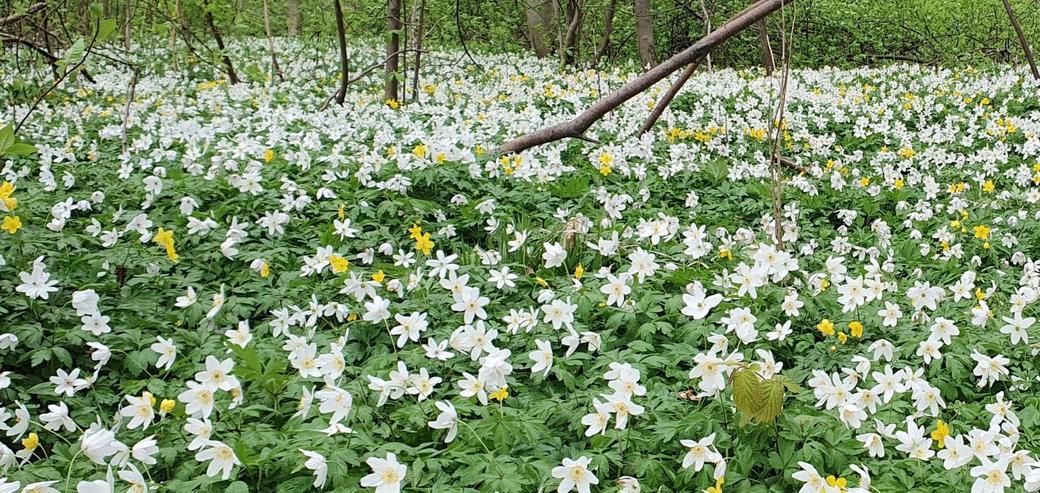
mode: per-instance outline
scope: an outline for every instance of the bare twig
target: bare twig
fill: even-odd
[[[76,72],[86,61],[96,41],[100,26],[99,22],[95,27],[92,37],[81,58],[77,63],[67,70],[45,91],[34,101],[29,110],[19,121],[13,132],[17,134],[28,118],[38,107],[43,100],[48,95],[55,89],[71,74]]]
[[[45,2],[39,2],[28,7],[25,12],[18,14],[13,14],[3,18],[0,18],[0,27],[2,27],[16,23],[27,17],[31,16],[47,7]]]
[[[121,130],[121,146],[123,156],[127,155],[127,137],[129,117],[130,109],[134,99],[136,91],[136,87],[138,80],[138,75],[136,71],[132,74],[128,98],[124,110],[124,115]]]

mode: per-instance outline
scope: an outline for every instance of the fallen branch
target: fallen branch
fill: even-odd
[[[10,15],[0,19],[0,27],[2,27],[19,22],[24,18],[31,16],[47,7],[45,2],[39,2],[28,7],[24,13]]]
[[[717,46],[793,0],[761,0],[745,11],[737,15],[686,49],[654,67],[610,94],[600,99],[582,113],[570,120],[526,134],[503,145],[497,152],[504,154],[517,153],[541,145],[566,138],[576,138],[583,135],[594,123],[611,111],[681,68],[698,60]]]
[[[672,85],[664,96],[655,106],[637,135],[643,135],[651,129],[680,90],[696,71],[702,59],[698,60],[688,65],[681,75]]]

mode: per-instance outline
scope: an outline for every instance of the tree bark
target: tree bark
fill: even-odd
[[[418,93],[421,65],[421,57],[424,33],[425,9],[425,0],[417,0],[416,5],[417,14],[414,10],[411,22],[413,26],[413,44],[414,49],[412,91],[412,100],[418,100]]]
[[[287,14],[287,34],[290,36],[298,36],[302,30],[303,20],[299,5],[299,0],[286,0]]]
[[[702,14],[704,19],[705,25],[705,32],[708,33],[712,31],[711,17],[709,12],[706,7],[704,0],[700,0],[700,6]],[[713,67],[711,55],[710,53],[705,56],[706,66],[709,74],[713,73]]]
[[[550,50],[546,44],[544,36],[550,32],[550,25],[552,18],[552,14],[545,9],[546,4],[546,0],[525,0],[527,33],[531,48],[539,58],[547,56]]]
[[[768,77],[771,75],[775,69],[774,55],[770,43],[766,22],[764,19],[757,23],[759,41],[761,46],[762,54],[762,63]]]
[[[700,63],[700,59],[687,66],[676,81],[672,85],[660,101],[658,101],[640,130],[638,135],[644,134],[650,130],[677,94],[682,87],[693,76]]]
[[[342,7],[339,0],[333,0],[334,8],[336,19],[339,54],[341,72],[339,86],[335,98],[337,104],[342,106],[345,100],[349,71],[348,58],[346,46],[346,38],[345,25]]]
[[[636,36],[638,53],[642,64],[645,69],[656,65],[654,52],[653,33],[653,22],[650,4],[650,0],[634,0],[634,13],[636,21]]]
[[[284,80],[283,75],[278,63],[269,18],[270,14],[269,9],[269,4],[268,0],[263,0],[262,7],[265,32],[268,42],[271,61],[271,75],[272,79]]]
[[[1020,44],[1023,50],[1033,76],[1035,80],[1040,80],[1040,72],[1033,57],[1032,52],[1017,17],[1014,13],[1008,0],[1003,0],[1003,4],[1012,25],[1017,35]]]
[[[224,65],[230,84],[236,84],[240,82],[233,65],[226,51],[226,47],[222,36],[215,23],[212,13],[209,9],[209,0],[204,0],[204,7],[206,11],[204,18],[205,22],[211,33],[221,53],[221,58]]]
[[[388,36],[385,51],[387,56],[384,67],[385,74],[384,85],[384,97],[388,100],[397,100],[398,96],[398,83],[397,74],[400,63],[400,56],[401,0],[388,0],[387,23]]]
[[[793,0],[759,0],[689,47],[654,67],[598,101],[573,119],[526,134],[506,143],[498,151],[503,154],[520,152],[533,147],[566,138],[581,138],[586,130],[606,114],[676,71],[698,60],[717,46]]]
[[[597,66],[600,60],[610,46],[612,31],[613,33],[613,22],[616,9],[616,0],[610,0],[604,15],[604,31],[602,40],[593,57],[592,64],[593,66]]]
[[[567,12],[568,26],[565,37],[564,46],[564,63],[568,65],[573,65],[578,61],[581,28],[584,15],[580,0],[569,0],[567,6]]]

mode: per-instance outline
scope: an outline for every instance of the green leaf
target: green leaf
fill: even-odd
[[[29,144],[21,143],[16,143],[4,150],[0,150],[0,155],[14,156],[27,155],[33,154],[37,152],[37,148]]]
[[[225,493],[248,493],[249,491],[248,485],[242,481],[235,481],[230,483],[226,489],[225,488]]]
[[[14,129],[9,125],[0,128],[0,155],[5,155],[9,149],[15,144]]]
[[[63,67],[67,67],[79,63],[83,58],[85,56],[86,46],[83,38],[80,38],[67,49],[63,58],[57,61],[56,64]]]
[[[99,22],[96,38],[96,43],[102,43],[114,32],[117,26],[117,23],[115,19],[104,19]]]
[[[760,406],[754,417],[755,421],[759,423],[769,423],[774,421],[780,414],[782,410],[785,396],[785,384],[776,377],[760,382],[761,395]]]
[[[761,392],[761,383],[759,377],[753,369],[745,367],[734,371],[732,384],[733,386],[733,397],[734,403],[738,411],[744,415],[751,417],[756,415],[760,405],[759,403]]]

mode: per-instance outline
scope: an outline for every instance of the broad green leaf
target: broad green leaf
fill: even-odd
[[[104,19],[99,22],[96,38],[96,43],[101,43],[108,39],[110,35],[114,32],[117,26],[117,21],[114,19]]]

